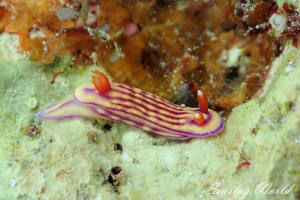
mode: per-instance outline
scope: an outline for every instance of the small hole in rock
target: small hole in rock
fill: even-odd
[[[114,166],[111,170],[111,172],[115,175],[119,174],[122,170],[121,167],[117,166],[115,168]]]
[[[118,186],[120,184],[119,180],[115,179],[110,175],[109,176],[107,181],[113,186]]]
[[[289,102],[288,105],[288,109],[291,111],[296,111],[296,106],[294,102]]]
[[[114,150],[116,151],[120,151],[121,153],[123,149],[121,144],[117,143],[115,144],[114,145]]]
[[[239,77],[238,68],[239,67],[233,67],[229,68],[226,72],[225,77],[225,81],[228,82],[235,80]]]
[[[107,124],[106,123],[103,127],[104,131],[110,131],[112,127],[111,125]]]

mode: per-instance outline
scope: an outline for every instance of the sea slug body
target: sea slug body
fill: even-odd
[[[127,85],[118,83],[110,83],[105,75],[95,70],[93,78],[93,84],[81,86],[74,91],[72,98],[60,104],[50,106],[37,115],[38,117],[45,120],[62,120],[74,118],[80,118],[93,119],[102,118],[134,126],[157,134],[168,138],[181,140],[196,137],[205,137],[214,135],[220,132],[224,126],[224,121],[215,111],[208,109],[206,97],[202,92],[198,92],[198,99],[200,108],[191,108],[173,104],[170,102],[155,95]]]

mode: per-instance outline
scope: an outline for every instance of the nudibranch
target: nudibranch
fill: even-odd
[[[206,97],[201,91],[198,91],[198,101],[201,108],[192,108],[174,104],[153,94],[124,84],[116,83],[110,83],[108,78],[102,73],[96,70],[92,79],[92,84],[81,86],[74,91],[72,98],[62,103],[51,105],[38,114],[38,118],[46,120],[63,120],[75,118],[96,119],[102,118],[117,122],[124,123],[140,128],[146,131],[152,132],[170,139],[175,139],[180,140],[196,137],[206,137],[214,135],[220,132],[224,126],[224,121],[215,111],[208,109],[208,105]]]

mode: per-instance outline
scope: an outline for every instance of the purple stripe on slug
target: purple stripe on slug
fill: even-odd
[[[130,121],[132,121],[137,124],[140,122],[135,121],[130,118],[126,118],[122,116],[115,113],[111,113],[111,111],[115,111],[118,112],[123,113],[130,116],[131,115],[133,116],[141,119],[156,125],[160,127],[165,127],[152,121],[135,114],[127,112],[127,111],[117,109],[113,108],[106,107],[96,103],[92,102],[83,102],[78,99],[74,94],[73,96],[74,100],[76,101],[80,104],[92,105],[102,109],[111,114],[118,117],[118,118],[123,119]],[[182,125],[182,123],[175,123],[172,125]]]
[[[117,114],[113,113],[110,111],[104,109],[104,112],[107,114],[102,114],[97,111],[96,109],[92,108],[91,108],[95,114],[100,115],[105,118],[109,118],[109,116],[117,116],[118,118],[117,120],[110,118],[111,121],[113,121],[121,123],[127,123],[123,121],[130,121],[134,123],[136,127],[143,129],[143,128],[145,125],[144,123],[134,120],[133,120],[130,118],[125,118]],[[176,138],[188,138],[188,136],[178,135],[167,133],[170,135],[174,135],[172,136],[166,136],[166,134],[160,134],[161,130],[154,127],[151,127],[147,126],[151,129],[150,132],[152,132],[152,131],[159,135],[166,137],[170,137],[175,139]]]
[[[142,98],[141,98],[134,95],[136,93],[141,94],[143,93],[138,92],[128,88],[120,86],[120,84],[115,84],[116,86],[114,87],[120,87],[126,89],[130,91],[129,93],[123,91],[112,87],[111,90],[112,92],[116,92],[121,94],[123,95],[127,95],[133,98],[133,99],[137,99],[143,101],[152,106],[157,107],[157,104],[153,104],[153,103],[146,100],[146,98],[164,106],[162,107],[159,106],[160,109],[163,110],[170,112],[176,112],[176,114],[187,114],[185,110],[181,106],[173,104],[172,103],[165,100],[163,100],[159,97],[157,97],[157,99],[152,98],[145,95],[141,95],[146,97],[145,98]],[[100,93],[93,88],[94,89],[89,88],[85,88],[84,91],[86,92],[95,93],[102,97],[106,99],[111,98],[105,93]],[[170,110],[166,109],[169,108]],[[197,108],[196,108],[194,109],[199,109]]]
[[[97,90],[94,88],[86,88],[85,86],[84,90],[88,92],[95,92]]]
[[[126,90],[131,93],[137,93],[144,97],[143,99],[146,98],[150,100],[158,101],[160,104],[160,102],[165,103],[166,106],[170,106],[171,108],[175,108],[174,107],[180,110],[182,110],[184,109],[180,106],[176,104],[171,103],[167,100],[160,97],[156,95],[140,89],[139,88],[135,88],[124,84],[118,83],[113,83],[116,87],[125,89]]]
[[[186,123],[178,123],[166,120],[166,119],[156,116],[152,116],[144,112],[140,109],[137,107],[132,107],[127,105],[117,104],[115,103],[114,105],[120,106],[126,108],[133,109],[137,110],[143,114],[149,117],[152,117],[160,121],[162,121],[169,124],[174,125],[183,125]],[[202,125],[197,124],[193,119],[191,122],[192,124],[198,126],[202,126],[208,123],[211,119],[212,118],[210,113],[208,113],[204,115],[208,116],[207,117],[203,123]],[[187,120],[189,118],[185,117],[174,117],[159,113],[159,115],[163,115],[165,117],[175,119],[179,119],[177,120],[183,119]],[[158,113],[155,110],[149,109],[148,109],[149,110],[156,114]],[[189,112],[189,114],[194,114],[190,112]],[[145,119],[141,116],[140,118],[141,118]],[[144,105],[139,105],[142,106]]]
[[[141,114],[142,114],[148,117],[151,117],[157,119],[159,121],[161,121],[167,123],[171,125],[183,125],[186,123],[182,122],[184,123],[171,122],[157,116],[152,116],[146,113],[141,111],[140,115]],[[128,112],[126,113],[135,115],[135,113]],[[143,119],[145,119],[145,118],[139,115],[136,115]],[[129,106],[123,106],[122,104],[122,107],[126,107],[129,108],[127,107],[133,108]]]
[[[142,111],[143,110],[136,106],[132,107],[134,106],[125,105],[117,103],[113,103],[113,105],[114,105],[129,109],[133,109],[144,115],[149,116],[147,117],[152,117],[158,120],[163,121],[171,124],[176,122],[168,121],[167,119],[179,120],[184,119],[188,119],[185,117],[186,118],[180,117],[174,117],[166,114],[160,113],[159,113],[155,110],[150,109],[145,107],[146,106],[140,105],[138,105],[145,109],[147,112],[146,112]],[[154,116],[147,113],[148,112],[151,112],[155,114]],[[165,118],[158,117],[157,115],[165,117]],[[191,112],[190,114],[192,114]]]
[[[85,115],[75,114],[66,116],[56,117],[46,117],[40,114],[44,114],[42,112],[38,114],[38,118],[44,119],[55,120],[56,120],[60,121],[65,120],[76,118],[90,119],[92,117],[83,116]],[[102,114],[98,112],[93,108],[88,106],[85,107],[90,110],[91,110],[95,113],[100,116],[104,119],[106,119],[111,120],[111,119],[108,115]],[[61,108],[62,108],[63,105],[65,106],[69,104],[71,102],[69,101],[65,103],[60,106],[58,107]],[[53,106],[57,104],[51,104],[53,105],[48,107],[49,108]],[[55,111],[58,109],[53,110]],[[51,113],[53,112],[52,110]]]
[[[123,110],[120,110],[111,108],[107,108],[101,105],[95,103],[91,103],[81,102],[75,95],[75,93],[73,93],[73,96],[74,100],[82,104],[94,105],[107,112],[117,117],[121,120],[123,119],[126,120],[131,121],[137,125],[138,127],[140,123],[127,117],[124,117],[110,111],[109,110],[115,111],[118,112],[123,113],[130,116],[131,115],[151,123],[163,129],[169,130],[167,132],[172,134],[188,136],[200,137],[204,137],[215,134],[223,127],[223,122],[222,120],[220,126],[216,129],[208,132],[202,133],[197,133],[185,131],[181,131],[175,130],[165,126],[158,124],[157,123],[143,118],[134,114],[131,114]]]
[[[219,132],[219,130],[221,130],[223,126],[221,122],[221,125],[217,129],[212,131],[201,133],[189,132],[185,131],[181,131],[175,130],[165,126],[158,124],[155,122],[147,120],[148,119],[141,118],[141,119],[151,123],[157,126],[158,127],[151,127],[147,126],[152,130],[156,129],[155,133],[160,134],[160,132],[165,133],[183,136],[188,137],[205,137],[213,135]],[[127,113],[126,111],[122,111],[113,109],[110,109],[105,111],[106,112],[119,118],[120,119],[119,122],[127,123],[125,122],[128,121],[130,121],[134,123],[136,127],[143,129],[143,128],[145,125],[140,123],[135,120],[131,119],[130,117],[126,117],[119,115],[116,113],[109,111],[110,110],[112,110],[117,112],[121,112],[125,114],[130,116],[131,115],[136,117],[135,115]],[[162,129],[157,129],[160,127]],[[126,121],[122,121],[123,120],[124,120]]]
[[[134,97],[144,101],[147,101],[144,99],[147,99],[153,101],[153,102],[161,104],[173,110],[175,109],[179,111],[184,111],[184,110],[180,105],[172,104],[172,103],[165,100],[158,96],[155,95],[154,94],[152,98],[150,95],[147,95],[147,92],[143,91],[140,92],[128,86],[124,86],[123,84],[114,84],[118,87],[125,89],[129,91],[129,93],[126,93],[123,91],[115,89],[114,90],[124,94],[131,95],[131,97]],[[131,94],[137,93],[144,97],[145,98],[140,98],[133,95]]]
[[[69,119],[78,118],[84,118],[88,119],[89,118],[82,115],[71,115],[69,116],[55,117],[38,117],[41,119],[55,120],[60,121]]]
[[[96,94],[109,101],[114,100],[120,101],[121,102],[125,100],[129,102],[134,105],[137,105],[143,107],[148,110],[150,109],[145,107],[144,105],[137,102],[131,99],[119,97],[115,97],[113,98],[108,96],[108,95],[94,91],[92,91],[84,89],[85,92],[90,93]],[[163,110],[172,114],[174,115],[167,116],[165,117],[170,117],[170,118],[175,116],[187,114],[190,114],[190,112],[184,111],[176,111],[167,109],[164,107],[158,106],[158,104],[154,104],[150,102],[143,99],[139,99],[142,101],[143,101],[149,105],[150,105],[158,109]],[[115,91],[116,91],[121,94],[127,94],[121,91],[118,91],[114,89],[111,89]],[[134,95],[130,95],[133,99],[135,98],[137,99]],[[200,109],[199,108],[195,108],[195,112],[196,110],[200,111]],[[159,113],[162,114],[164,113]],[[181,118],[180,116],[179,118]]]
[[[113,121],[121,123],[126,123],[126,120],[129,121],[133,122],[135,124],[134,126],[142,129],[145,125],[142,123],[138,121],[130,119],[131,118],[125,118],[121,116],[111,112],[107,110],[104,111],[109,115],[102,114],[97,111],[98,110],[93,109],[93,110],[97,115],[101,115],[102,117],[107,118],[107,116],[111,115],[116,116],[120,119],[116,120],[112,119],[110,120]],[[179,135],[168,133],[170,135],[174,135],[172,136],[167,136],[164,134],[159,133],[162,132],[161,130],[154,127],[148,127],[151,129],[150,132],[153,132],[159,135],[170,138],[176,139],[181,138],[179,139],[189,138],[188,136],[180,135]]]
[[[112,108],[108,108],[103,106],[96,103],[90,103],[82,102],[76,97],[74,93],[73,92],[73,96],[74,100],[81,104],[84,104],[93,105],[105,111],[114,116],[118,117],[120,120],[121,123],[123,118],[123,120],[131,121],[138,126],[142,128],[144,125],[139,122],[128,117],[124,117],[115,113],[110,112],[113,111],[114,111],[118,112],[123,113],[130,116],[131,115],[146,121],[156,125],[159,127],[165,128],[165,129],[176,132],[177,131],[168,128],[157,123],[146,119],[134,114],[129,113],[123,110],[120,110]]]
[[[160,129],[154,128],[153,127],[151,131],[148,131],[155,134],[157,134],[164,137],[176,139],[176,138],[187,139],[191,137],[188,136],[181,135],[171,134],[169,132],[167,136],[164,131],[163,133]]]
[[[192,137],[205,137],[217,134],[223,127],[223,119],[221,122],[219,126],[214,130],[202,133],[198,133],[185,131],[180,131],[172,129],[163,125],[158,124],[155,122],[148,120],[144,118],[141,118],[141,119],[151,123],[161,128],[161,130],[153,127],[149,127],[152,129],[157,129],[155,132],[157,133],[162,132],[166,132],[170,134],[183,135],[181,136]],[[129,115],[129,116],[131,115],[139,118],[139,117],[134,115],[134,114],[127,113],[126,111],[122,111],[114,109],[110,109],[110,107],[108,111],[107,109],[107,112],[119,118],[121,123],[123,119],[124,120],[125,120],[133,122],[138,127],[143,129],[144,124],[141,124],[135,120],[134,120],[129,117],[124,117],[113,112],[109,111],[110,110],[123,113]],[[101,106],[99,105],[99,107],[103,107]],[[125,124],[126,122],[123,121]],[[160,131],[157,131],[158,130]]]
[[[179,116],[181,115],[191,114],[191,111],[187,111],[181,112],[171,111],[172,115],[169,115],[164,113],[160,113],[158,112],[160,111],[154,110],[149,108],[144,105],[130,99],[124,98],[119,98],[121,97],[116,98],[110,97],[109,96],[102,93],[97,92],[94,88],[86,88],[83,90],[90,92],[95,93],[104,98],[108,100],[116,100],[120,102],[128,101],[130,104],[139,106],[140,107],[144,108],[144,109],[154,113],[159,113],[159,116],[160,115],[165,117],[166,118],[174,119],[175,120],[179,120],[183,118]],[[207,117],[203,123],[203,126],[211,120],[211,115],[208,113],[202,113],[207,116]],[[112,88],[113,92],[117,92],[121,94],[129,95],[128,93],[124,93],[124,92],[117,89]],[[159,120],[162,120],[168,123],[173,123],[175,122],[170,122],[165,119],[160,118],[153,116],[151,116]],[[201,108],[194,108],[192,111],[194,111],[201,112]],[[129,106],[125,105],[114,103],[114,105],[118,105],[129,108],[127,107]],[[154,107],[157,107],[157,105],[149,102],[147,103]],[[136,107],[131,107],[131,108],[139,110],[141,113],[142,111]],[[192,121],[193,124],[199,126],[196,122]],[[163,108],[161,109],[169,112],[171,112],[170,111]],[[144,101],[144,99],[136,98],[139,99],[142,101]],[[136,97],[134,95],[130,94],[132,97]],[[126,89],[127,89],[125,85],[125,87],[121,86]],[[118,84],[118,88],[119,86],[121,84]],[[135,91],[132,92],[136,93]]]
[[[45,111],[40,112],[38,115],[39,118],[42,118],[42,115],[45,114],[49,114],[55,111],[56,111],[61,108],[72,103],[73,102],[72,98],[71,100],[69,100],[62,104],[58,107],[50,112],[44,113],[44,112],[55,105],[58,105],[56,104],[52,104],[45,109],[43,110]]]
[[[173,108],[169,106],[165,106],[165,103],[163,103],[159,101],[155,101],[153,99],[149,99],[153,101],[153,102],[147,101],[149,100],[143,99],[138,97],[133,94],[126,93],[123,91],[116,89],[113,90],[123,95],[127,95],[134,99],[136,99],[141,100],[141,101],[146,103],[155,107],[157,107],[162,110],[164,110],[170,112],[175,112],[181,114],[185,114],[188,112],[182,109]],[[155,103],[153,103],[154,101]],[[160,105],[162,106],[159,106]]]
[[[176,119],[181,119],[180,115],[184,115],[192,113],[186,111],[182,112],[172,111],[159,106],[157,104],[153,104],[149,102],[145,102],[145,104],[142,104],[135,101],[131,99],[120,97],[113,97],[115,98],[110,98],[110,100],[116,100],[121,102],[125,101],[130,102],[130,104],[139,106],[144,108],[144,109],[153,111],[153,110],[145,106],[147,104],[156,108],[155,112],[160,114],[161,115],[165,115],[165,117]],[[162,110],[166,112],[170,113],[170,115],[159,112],[159,110]]]
[[[42,111],[37,114],[37,117],[41,119],[42,117],[43,119],[43,115],[46,110],[56,105],[57,104],[52,104],[47,107]]]
[[[46,113],[40,112],[38,115],[39,118],[43,118],[51,120],[58,120],[58,121],[71,119],[76,118],[81,118],[88,119],[88,117],[81,115],[73,115],[57,117],[46,117],[41,115]],[[87,106],[86,108],[91,110],[91,111],[95,113],[99,116],[105,119],[111,120],[113,121],[122,122],[121,120],[113,120],[111,119],[108,114],[104,114],[100,113],[93,108],[94,107],[89,107]],[[166,136],[164,135],[160,135],[171,139],[184,139],[189,138],[185,136],[175,135],[171,136],[171,135]],[[63,107],[68,105],[72,103],[76,103],[75,102],[71,100],[64,103],[61,105],[56,109],[50,112],[51,114],[53,111],[57,111],[57,109],[61,109]],[[45,109],[46,110],[56,105],[57,104],[53,104],[49,106]],[[143,124],[141,123],[134,123],[139,126],[143,126]],[[154,128],[150,131],[157,132],[158,130]]]

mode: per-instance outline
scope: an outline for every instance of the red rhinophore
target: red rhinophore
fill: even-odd
[[[208,113],[208,103],[206,95],[205,94],[204,95],[202,91],[198,90],[197,93],[197,97],[198,103],[202,112],[207,113]]]
[[[108,92],[107,91],[111,88],[109,79],[107,77],[104,73],[97,71],[99,70],[95,70],[91,73],[93,73],[92,80],[93,85],[94,85],[97,90],[98,91],[102,93]]]

